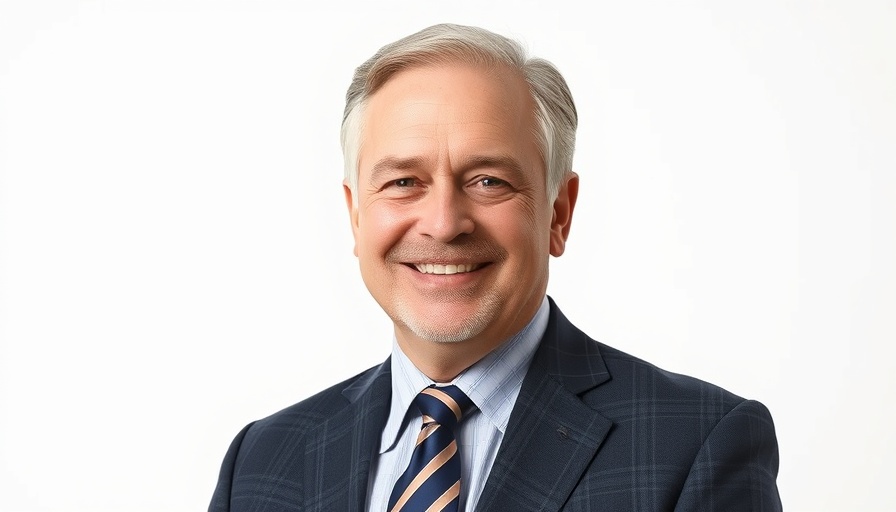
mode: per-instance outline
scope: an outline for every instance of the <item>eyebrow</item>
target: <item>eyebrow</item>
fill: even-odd
[[[519,176],[524,174],[522,165],[517,159],[507,155],[499,155],[495,156],[475,156],[464,161],[462,167],[465,170],[484,167],[499,168]]]
[[[371,169],[369,181],[376,182],[379,175],[388,171],[403,170],[417,168],[424,166],[424,159],[419,157],[402,158],[391,156],[387,156],[377,162]]]

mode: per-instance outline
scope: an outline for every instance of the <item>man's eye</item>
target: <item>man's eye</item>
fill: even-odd
[[[411,178],[402,178],[393,181],[393,185],[400,188],[405,187],[411,187],[415,185],[415,180]]]
[[[495,178],[490,177],[486,177],[479,180],[479,182],[483,187],[490,188],[502,186],[506,185],[505,181]]]

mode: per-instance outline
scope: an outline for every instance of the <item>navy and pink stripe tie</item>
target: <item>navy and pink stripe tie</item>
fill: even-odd
[[[388,512],[458,512],[461,478],[461,464],[454,429],[464,416],[476,407],[473,403],[456,385],[442,387],[430,386],[419,393],[412,403],[420,409],[423,416],[423,425],[407,469],[397,481],[389,500]]]

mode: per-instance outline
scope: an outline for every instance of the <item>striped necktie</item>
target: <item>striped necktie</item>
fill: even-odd
[[[388,512],[458,512],[459,502],[461,466],[454,429],[464,416],[476,407],[473,403],[456,385],[441,387],[430,386],[419,393],[412,403],[420,409],[423,416],[423,425],[407,469],[397,481],[390,497]]]

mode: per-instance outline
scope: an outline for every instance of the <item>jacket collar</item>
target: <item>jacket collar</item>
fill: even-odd
[[[378,446],[381,432],[388,416],[391,393],[391,363],[388,358],[383,364],[368,371],[343,390],[342,394],[350,403],[331,417],[321,419],[321,423],[308,434],[305,457],[304,506],[303,510],[322,511],[336,510],[354,512],[361,512],[365,510],[371,462]]]
[[[511,416],[511,420],[479,502],[479,509],[497,512],[525,510],[557,511],[561,509],[575,486],[596,454],[612,426],[612,422],[588,406],[580,396],[611,379],[596,343],[572,325],[551,300],[551,315],[545,335],[526,376]]]

